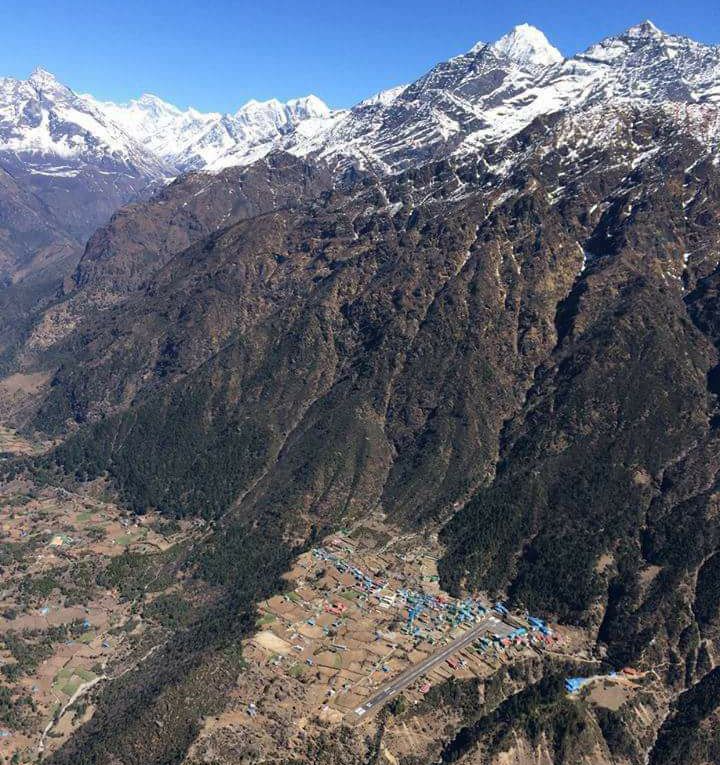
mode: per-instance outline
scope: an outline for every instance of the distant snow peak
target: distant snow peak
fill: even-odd
[[[630,38],[641,39],[647,38],[658,39],[662,38],[666,36],[651,20],[646,20],[641,23],[633,26],[628,29],[625,35]]]
[[[31,73],[28,79],[28,81],[35,83],[46,82],[52,82],[56,84],[57,80],[53,74],[41,66],[37,66]]]
[[[548,66],[562,62],[564,57],[555,47],[551,45],[542,31],[526,23],[515,27],[508,33],[495,42],[488,46],[495,55],[508,58],[520,65],[541,66]]]
[[[260,120],[273,122],[277,125],[310,118],[327,118],[330,114],[330,108],[320,99],[312,94],[304,97],[291,99],[285,103],[273,98],[266,101],[250,100],[239,109],[235,116],[237,119],[252,121]]]
[[[301,98],[297,98],[289,100],[286,105],[294,114],[307,118],[328,118],[331,112],[327,104],[319,98],[313,94]]]
[[[136,103],[140,108],[158,115],[165,113],[180,114],[181,110],[176,106],[165,101],[156,95],[148,93],[144,93],[135,101],[129,103]]]
[[[38,92],[51,92],[70,93],[71,91],[66,86],[59,82],[55,76],[50,72],[42,67],[38,66],[32,72],[28,78],[27,82]]]
[[[312,94],[283,103],[276,99],[264,101],[250,100],[234,114],[204,113],[192,108],[181,109],[152,94],[145,93],[139,98],[126,103],[98,102],[90,96],[83,96],[84,100],[103,114],[143,148],[150,151],[179,172],[215,167],[220,168],[234,164],[245,164],[264,155],[297,129],[300,124],[322,122],[331,116],[331,111],[323,101]]]

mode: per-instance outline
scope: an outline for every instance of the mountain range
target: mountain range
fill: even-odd
[[[248,104],[232,115],[183,111],[150,95],[120,106],[74,93],[41,69],[24,81],[0,80],[0,371],[0,413],[5,423],[53,444],[41,457],[13,462],[7,470],[39,481],[102,482],[127,509],[206,521],[202,563],[190,556],[193,574],[213,587],[207,619],[182,631],[94,699],[94,713],[52,756],[52,763],[381,762],[388,718],[378,715],[369,729],[313,725],[289,755],[282,730],[257,732],[250,723],[205,724],[236,697],[225,685],[188,705],[192,680],[255,628],[248,608],[279,587],[290,560],[324,534],[380,518],[387,538],[415,533],[438,542],[440,585],[455,597],[480,591],[564,624],[593,645],[583,662],[644,673],[643,690],[619,705],[567,699],[556,677],[578,669],[549,659],[500,671],[486,687],[451,683],[417,713],[428,735],[402,765],[436,762],[619,765],[704,765],[720,759],[720,524],[720,405],[720,48],[663,32],[647,21],[567,59],[528,24],[436,66],[418,80],[377,94],[349,109],[332,110],[316,97]]]
[[[191,170],[217,172],[226,167],[247,165],[276,150],[346,166],[350,164],[379,173],[398,172],[439,157],[467,157],[506,141],[540,117],[561,114],[567,119],[594,109],[602,111],[607,104],[665,109],[669,117],[710,142],[718,139],[716,106],[720,97],[720,67],[716,48],[665,34],[646,21],[615,38],[610,38],[567,60],[536,29],[524,24],[493,44],[478,43],[469,52],[438,65],[415,83],[385,91],[347,110],[332,110],[314,95],[285,103],[250,101],[234,114],[202,113],[191,108],[183,111],[151,95],[119,105],[76,94],[43,69],[36,70],[26,81],[0,79],[0,155],[3,170],[22,186],[23,194],[13,191],[5,226],[14,232],[11,252],[1,252],[6,280],[13,269],[24,275],[23,262],[38,250],[38,245],[67,246],[69,240],[79,245],[123,203],[146,196],[173,177]],[[46,206],[50,225],[34,226],[34,206]]]
[[[387,90],[349,109],[332,110],[314,95],[282,103],[276,100],[248,102],[234,114],[203,113],[191,108],[182,110],[149,93],[124,105],[99,101],[87,95],[78,96],[43,69],[37,69],[26,81],[2,80],[2,151],[5,156],[15,155],[36,173],[68,178],[76,172],[74,163],[93,164],[113,160],[132,165],[138,173],[158,181],[192,170],[218,171],[226,167],[249,164],[274,150],[285,150],[298,156],[344,157],[385,170],[401,170],[436,154],[466,156],[483,146],[508,139],[541,115],[579,112],[611,100],[619,103],[696,105],[709,108],[720,101],[720,67],[716,48],[662,32],[648,21],[616,37],[607,39],[566,60],[536,28],[522,24],[493,44],[479,43],[469,51],[437,66],[413,84]],[[709,132],[718,126],[704,125]]]

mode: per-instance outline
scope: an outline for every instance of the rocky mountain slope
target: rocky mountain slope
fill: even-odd
[[[718,289],[720,254],[720,74],[718,49],[664,34],[647,22],[565,61],[537,30],[526,27],[438,66],[415,83],[380,95],[343,114],[323,115],[307,136],[297,127],[253,164],[180,178],[149,200],[124,208],[92,236],[80,261],[13,357],[13,375],[45,374],[49,384],[16,402],[2,401],[14,422],[63,441],[43,460],[15,465],[50,480],[109,478],[125,505],[176,515],[203,515],[212,525],[206,561],[196,569],[225,594],[219,607],[131,677],[99,698],[95,717],[56,755],[55,762],[176,762],[189,750],[206,709],[179,705],[248,628],[248,603],[273,587],[294,552],[324,532],[379,512],[399,529],[442,529],[441,584],[455,594],[479,590],[584,629],[610,668],[630,664],[656,677],[655,696],[611,715],[594,713],[564,697],[555,667],[539,667],[505,685],[493,704],[481,704],[436,733],[443,747],[414,762],[710,763],[717,752],[720,528],[717,521],[718,453]],[[346,729],[327,751],[327,762],[358,762],[369,750],[361,732]],[[307,762],[317,762],[322,745],[309,740]],[[281,744],[265,760],[283,762]],[[221,671],[220,697],[232,687]]]

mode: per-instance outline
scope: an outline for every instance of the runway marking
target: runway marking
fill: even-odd
[[[396,678],[390,680],[383,686],[366,702],[352,711],[359,718],[369,711],[377,704],[407,688],[412,682],[438,664],[476,640],[485,631],[492,630],[501,620],[489,614],[469,630],[455,639],[452,643],[415,665],[407,669]]]

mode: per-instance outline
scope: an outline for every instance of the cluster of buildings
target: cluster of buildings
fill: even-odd
[[[393,683],[403,688],[409,700],[418,699],[434,684],[450,676],[480,676],[528,649],[540,650],[544,642],[556,639],[545,623],[538,619],[516,618],[501,602],[492,605],[476,597],[452,598],[440,591],[435,557],[423,549],[402,553],[356,545],[352,540],[332,536],[317,547],[300,556],[286,578],[294,587],[261,603],[258,630],[247,649],[246,657],[273,672],[282,667],[282,673],[303,681],[301,686],[309,706],[353,716],[353,710],[375,708],[374,696]],[[411,673],[406,685],[403,673]]]
[[[489,613],[495,613],[499,618],[493,620],[493,632],[478,645],[476,649],[481,650],[494,644],[501,649],[511,646],[536,645],[553,642],[554,638],[552,631],[544,621],[537,617],[527,616],[524,624],[510,615],[506,606],[499,601],[493,607],[477,598],[468,597],[457,601],[440,594],[434,594],[405,587],[392,588],[387,580],[365,571],[324,547],[312,549],[312,555],[315,559],[332,565],[340,574],[351,574],[356,586],[364,594],[376,598],[381,608],[397,607],[405,611],[405,622],[399,631],[416,639],[425,641],[431,645],[435,643],[437,634],[460,626],[473,624]],[[340,600],[325,605],[325,611],[341,616],[347,608]],[[344,544],[343,540],[335,539],[331,543],[339,547]],[[391,578],[397,580],[405,579],[402,574],[393,574]]]

